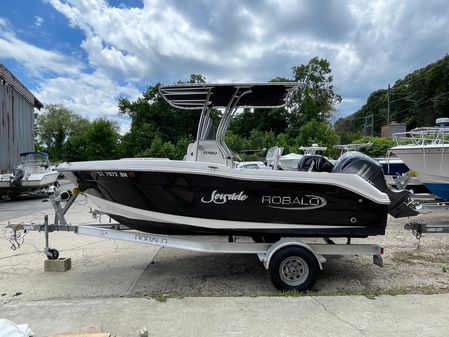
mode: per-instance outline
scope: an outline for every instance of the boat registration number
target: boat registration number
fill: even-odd
[[[121,172],[109,171],[106,171],[102,172],[97,172],[98,175],[102,177],[118,177],[125,178],[129,177],[127,172]]]

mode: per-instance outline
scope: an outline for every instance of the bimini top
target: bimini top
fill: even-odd
[[[39,155],[47,157],[49,156],[47,152],[34,151],[32,152],[28,152],[20,153],[21,158],[22,157],[27,156],[32,154],[35,155]]]
[[[232,101],[233,107],[265,108],[280,107],[285,105],[288,97],[292,90],[300,85],[296,82],[269,82],[265,83],[241,83],[219,84],[179,84],[159,87],[159,92],[169,104],[177,108],[186,109],[200,109],[204,107],[227,107]]]

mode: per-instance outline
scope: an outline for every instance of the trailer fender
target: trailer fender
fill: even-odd
[[[318,254],[308,245],[300,239],[292,238],[283,238],[275,243],[269,248],[267,252],[262,254],[257,254],[259,255],[259,259],[263,262],[264,266],[268,271],[271,259],[274,254],[281,249],[286,247],[293,246],[298,246],[306,249],[311,252],[316,259],[319,266],[320,270],[324,270],[322,265],[326,260],[323,256]]]

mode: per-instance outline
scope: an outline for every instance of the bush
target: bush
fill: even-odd
[[[373,145],[370,147],[366,147],[359,150],[359,151],[368,155],[372,157],[381,157],[386,156],[389,149],[395,145],[394,140],[390,138],[374,137],[364,137],[356,140],[354,143],[359,144],[371,142]]]

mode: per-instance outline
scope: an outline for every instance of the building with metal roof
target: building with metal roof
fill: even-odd
[[[41,109],[43,105],[3,64],[0,64],[0,173],[11,172],[13,168],[18,162],[20,153],[34,151],[34,108]]]

